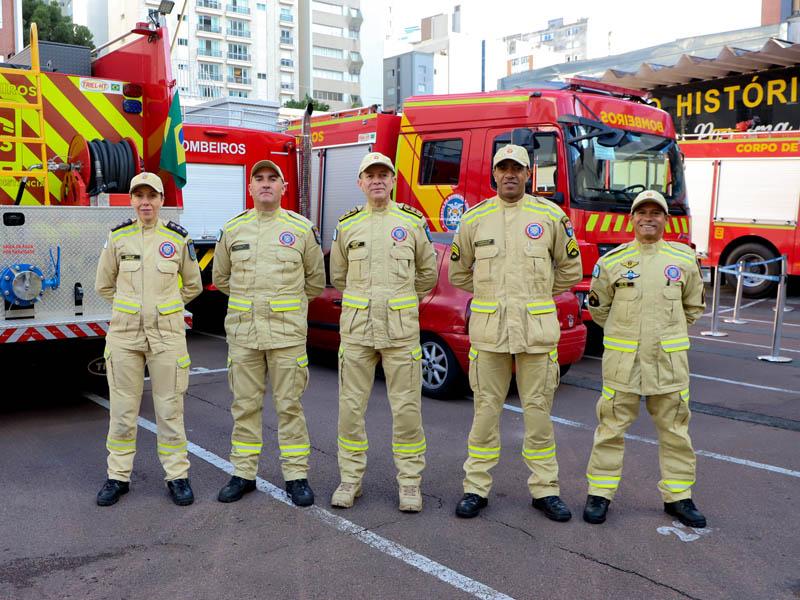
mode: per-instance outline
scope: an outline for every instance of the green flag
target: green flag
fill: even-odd
[[[184,137],[180,104],[178,90],[174,94],[167,118],[164,133],[160,162],[159,166],[162,170],[172,173],[177,188],[183,188],[186,183],[186,159],[183,145]]]

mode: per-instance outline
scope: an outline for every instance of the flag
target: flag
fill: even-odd
[[[172,174],[177,188],[183,188],[186,183],[186,162],[185,151],[183,146],[184,136],[178,90],[174,94],[166,121],[159,168]]]

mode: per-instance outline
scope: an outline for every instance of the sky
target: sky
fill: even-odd
[[[639,0],[408,0],[362,0],[361,7],[364,17],[361,33],[362,53],[366,60],[362,73],[362,97],[365,104],[382,103],[382,71],[383,41],[389,26],[398,31],[406,26],[417,25],[422,18],[440,13],[451,13],[454,5],[461,4],[463,32],[489,39],[546,28],[548,20],[564,17],[565,23],[584,17],[588,18],[589,59],[660,44],[681,38],[760,26],[761,0],[672,0],[661,3],[650,3]]]

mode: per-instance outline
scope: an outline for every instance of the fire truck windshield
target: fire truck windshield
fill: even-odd
[[[585,138],[568,143],[568,156],[571,164],[572,190],[571,205],[575,208],[597,211],[628,212],[635,196],[645,189],[657,190],[663,194],[670,206],[670,214],[683,215],[688,213],[682,161],[676,142],[670,139],[654,135],[626,131],[618,141],[610,137],[591,136],[585,126],[569,126],[569,138]]]

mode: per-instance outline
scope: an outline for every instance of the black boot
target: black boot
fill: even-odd
[[[176,479],[167,482],[167,485],[171,499],[176,505],[183,506],[191,505],[194,501],[194,495],[188,479],[184,478],[182,479]]]
[[[230,480],[220,491],[218,495],[218,501],[225,503],[235,502],[241,499],[245,493],[253,492],[256,488],[256,480],[248,480],[237,476],[233,476]]]
[[[97,495],[97,505],[102,506],[110,506],[116,503],[122,495],[128,493],[129,489],[129,482],[125,482],[108,478]]]
[[[698,528],[706,528],[706,519],[702,513],[695,506],[690,497],[676,502],[664,503],[664,511],[671,516],[677,517],[680,522],[689,527]]]
[[[488,499],[472,493],[465,493],[457,505],[455,513],[458,517],[465,518],[473,518],[479,515],[481,509],[485,508],[488,504]]]
[[[569,509],[559,496],[553,495],[532,500],[532,506],[537,509],[543,512],[547,518],[559,522],[565,522],[570,520],[572,515]]]
[[[606,499],[607,498],[589,494],[587,498],[583,516],[584,521],[593,524],[600,524],[605,522],[610,500]]]
[[[308,479],[298,479],[294,480],[286,481],[286,491],[295,505],[302,507],[310,506],[314,504],[314,494],[308,483]]]

